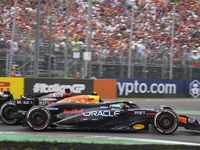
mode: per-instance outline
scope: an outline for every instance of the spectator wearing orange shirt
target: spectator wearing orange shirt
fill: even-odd
[[[19,70],[18,71],[19,67],[18,65],[14,65],[13,69],[15,69],[11,72],[11,76],[14,77],[22,77],[22,75],[20,71]]]

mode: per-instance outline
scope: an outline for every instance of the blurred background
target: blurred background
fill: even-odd
[[[181,0],[174,3],[169,0],[67,0],[0,0],[0,77],[10,77],[13,69],[13,65],[18,64],[23,77],[80,78],[103,77],[118,77],[141,78],[168,79],[200,79],[199,65],[194,66],[192,62],[191,55],[200,55],[200,0]],[[191,52],[195,50],[195,53]]]

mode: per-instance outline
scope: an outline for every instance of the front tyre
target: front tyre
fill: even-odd
[[[12,125],[20,123],[22,120],[18,119],[15,118],[15,113],[16,111],[15,104],[10,102],[8,103],[6,103],[2,105],[0,112],[1,116],[0,114],[1,119],[5,124]]]
[[[179,123],[178,117],[176,113],[174,111],[167,109],[165,111],[165,109],[160,112],[158,112],[155,116],[154,121],[154,125],[157,131],[163,134],[170,134],[176,131],[178,127],[178,123]]]
[[[47,129],[51,121],[51,115],[49,111],[44,107],[40,106],[36,106],[32,107],[27,113],[26,118],[27,123],[31,129],[32,129],[36,131],[41,131]]]

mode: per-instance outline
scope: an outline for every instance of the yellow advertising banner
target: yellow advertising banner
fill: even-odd
[[[24,78],[11,78],[7,77],[5,78],[0,78],[0,90],[1,92],[6,91],[10,91],[11,94],[13,94],[14,99],[19,98],[20,98],[20,95],[24,95]]]

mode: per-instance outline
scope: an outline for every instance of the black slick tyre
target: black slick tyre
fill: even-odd
[[[51,115],[49,111],[44,107],[40,106],[35,106],[33,107],[28,111],[26,115],[26,119],[28,126],[32,129],[36,131],[42,131],[47,129],[51,121]]]
[[[178,127],[179,120],[177,114],[172,110],[166,109],[165,111],[165,109],[161,111],[156,114],[154,120],[154,125],[157,131],[163,134],[170,134],[176,131]]]
[[[9,102],[5,103],[4,103],[1,108],[0,111],[0,115],[1,119],[5,124],[12,125],[20,123],[22,120],[18,119],[15,118],[15,111],[16,113],[15,103]]]

